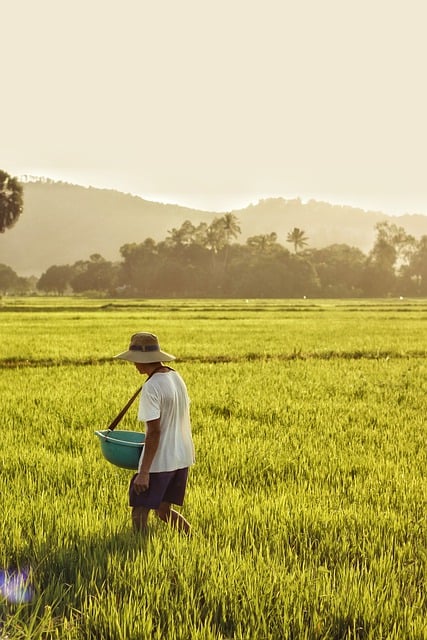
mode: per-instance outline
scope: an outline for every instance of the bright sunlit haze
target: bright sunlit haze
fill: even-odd
[[[220,1],[209,5],[191,0],[155,3],[125,0],[121,4],[77,0],[71,3],[21,1],[4,6],[1,17],[8,26],[1,35],[0,52],[14,71],[7,74],[7,97],[0,106],[3,122],[0,168],[15,176],[31,175],[139,195],[145,199],[213,211],[231,211],[268,197],[314,199],[393,214],[427,213],[427,186],[424,169],[424,153],[427,145],[426,96],[423,80],[427,46],[424,33],[425,3],[417,0],[406,3],[326,0],[231,2]]]

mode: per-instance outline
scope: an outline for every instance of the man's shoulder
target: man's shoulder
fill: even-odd
[[[184,381],[182,377],[177,371],[173,369],[169,369],[168,371],[158,372],[147,380],[144,386],[151,387],[156,388],[154,387],[168,386],[172,383],[185,385]]]

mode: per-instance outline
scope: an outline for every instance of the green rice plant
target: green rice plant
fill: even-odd
[[[75,640],[94,638],[123,639],[362,639],[423,640],[427,634],[426,569],[426,377],[423,304],[380,302],[259,303],[254,311],[245,301],[188,301],[175,308],[173,303],[115,302],[101,311],[93,301],[77,313],[65,299],[58,311],[37,309],[0,312],[2,330],[0,392],[2,404],[0,567],[28,568],[34,596],[28,603],[0,599],[0,637]],[[175,366],[185,377],[192,401],[192,419],[197,458],[182,511],[194,526],[191,538],[182,537],[152,517],[147,534],[137,537],[131,530],[126,490],[132,473],[112,466],[103,459],[94,431],[107,426],[142,381],[133,366],[114,361],[109,357],[124,348],[134,330],[155,330],[165,348],[180,357]],[[135,405],[122,420],[121,428],[138,429]]]
[[[421,338],[425,330],[426,306],[418,301],[403,308],[399,300],[386,307],[380,305],[334,304],[317,301],[300,307],[293,302],[264,301],[260,303],[212,303],[210,310],[206,300],[202,305],[185,301],[148,301],[128,305],[111,303],[90,307],[76,312],[74,306],[66,307],[61,299],[57,310],[46,312],[28,303],[28,311],[13,312],[13,307],[0,307],[3,340],[0,349],[0,363],[11,366],[48,365],[64,363],[87,364],[108,361],[115,353],[126,348],[131,334],[154,326],[162,342],[183,361],[230,361],[277,357],[281,359],[294,359],[312,357],[327,359],[335,356],[344,358],[426,356],[425,342]]]

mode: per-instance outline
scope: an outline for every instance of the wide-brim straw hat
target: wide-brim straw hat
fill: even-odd
[[[175,360],[175,356],[172,355],[161,350],[160,347],[157,336],[151,333],[141,332],[132,335],[128,350],[121,353],[113,357],[135,363],[144,363],[167,362]]]

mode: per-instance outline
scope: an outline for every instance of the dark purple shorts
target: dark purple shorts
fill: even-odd
[[[165,502],[176,505],[182,506],[184,499],[186,489],[188,474],[188,468],[184,468],[173,471],[165,472],[150,473],[149,489],[137,495],[134,489],[133,482],[137,474],[132,477],[129,488],[129,504],[131,507],[142,506],[151,509],[158,509],[161,502]]]

